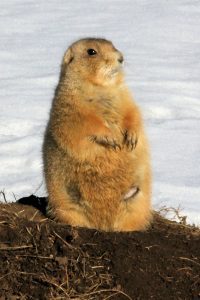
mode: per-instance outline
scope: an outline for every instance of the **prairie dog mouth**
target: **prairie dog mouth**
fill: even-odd
[[[101,74],[102,72],[103,76],[108,77],[113,77],[117,75],[122,69],[122,68],[120,65],[116,67],[110,66],[106,66],[101,69]]]
[[[135,186],[133,187],[125,194],[124,199],[124,200],[128,200],[129,198],[134,197],[138,194],[139,190],[139,187]]]

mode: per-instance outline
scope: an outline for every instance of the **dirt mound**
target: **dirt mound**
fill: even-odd
[[[38,198],[33,196],[19,200],[20,203],[0,204],[0,299],[10,299],[14,300],[21,299],[67,299],[147,299],[178,299],[200,299],[200,234],[199,229],[185,226],[166,220],[155,214],[154,221],[151,228],[145,232],[117,233],[108,233],[80,228],[75,228],[57,223],[44,217],[46,202],[45,198]]]

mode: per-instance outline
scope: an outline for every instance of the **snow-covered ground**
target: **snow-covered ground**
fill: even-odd
[[[37,195],[45,195],[45,190],[42,175],[41,147],[44,130],[58,77],[61,59],[65,50],[72,41],[85,36],[104,37],[111,40],[124,53],[126,60],[125,65],[128,83],[135,97],[143,112],[152,150],[152,161],[154,173],[154,182],[153,201],[155,209],[163,205],[176,207],[181,206],[183,214],[188,216],[190,222],[200,224],[200,4],[199,0],[110,0],[106,1],[100,0],[57,0],[43,0],[39,1],[31,0],[0,0],[0,35],[1,39],[0,48],[0,190],[4,190],[9,200],[14,200],[13,192],[17,198],[36,192]]]

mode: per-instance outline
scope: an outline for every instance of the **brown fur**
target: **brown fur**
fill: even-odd
[[[151,195],[151,177],[148,148],[140,112],[133,100],[125,84],[121,67],[122,55],[109,41],[101,39],[83,39],[73,44],[64,55],[60,76],[60,80],[56,91],[44,140],[43,150],[44,168],[49,205],[49,211],[58,221],[76,226],[81,226],[109,231],[121,231],[142,230],[146,228],[150,221],[151,217],[150,199]],[[97,54],[91,56],[87,53],[87,49],[95,49]],[[129,195],[130,190],[136,191],[127,199],[125,195]]]

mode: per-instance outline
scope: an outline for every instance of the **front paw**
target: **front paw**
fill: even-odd
[[[105,147],[112,148],[114,150],[121,150],[121,146],[117,141],[117,140],[111,137],[104,135],[106,136],[98,136],[94,135],[90,136],[90,138],[91,141],[96,143]]]
[[[129,150],[131,151],[136,148],[138,140],[137,134],[135,132],[131,132],[127,130],[126,129],[123,133],[123,143],[128,149]]]

